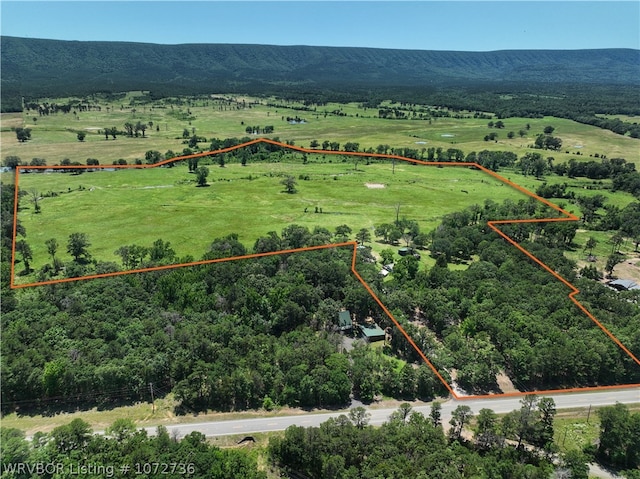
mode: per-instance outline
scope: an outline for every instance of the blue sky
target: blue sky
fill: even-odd
[[[319,2],[303,1],[270,2],[266,1],[238,1],[226,2],[206,1],[184,2],[158,1],[76,1],[66,2],[44,1],[2,1],[0,5],[2,35],[71,40],[127,41],[176,44],[181,43],[237,43],[258,44],[346,46],[432,50],[482,51],[516,49],[640,48],[640,1],[566,2],[548,1],[416,1],[412,2],[390,1]]]

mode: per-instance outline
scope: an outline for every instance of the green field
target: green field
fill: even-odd
[[[295,223],[310,227],[321,226],[333,231],[336,225],[347,224],[355,231],[395,219],[395,204],[401,204],[401,216],[418,220],[425,232],[436,226],[442,215],[474,203],[519,197],[518,193],[479,173],[457,167],[437,169],[408,166],[396,167],[396,175],[390,175],[390,165],[360,163],[356,172],[351,162],[341,157],[310,156],[310,164],[302,165],[298,154],[295,161],[286,163],[210,166],[209,188],[195,188],[185,168],[86,173],[78,176],[66,174],[22,174],[21,189],[28,191],[66,193],[42,200],[43,213],[35,216],[26,197],[21,200],[20,218],[27,230],[36,269],[49,261],[43,241],[54,236],[63,250],[70,232],[86,232],[90,238],[93,257],[107,261],[116,260],[115,248],[129,243],[147,245],[159,238],[171,242],[179,256],[201,257],[211,240],[234,231],[249,248],[257,237]],[[248,134],[245,127],[273,125],[274,133],[267,136],[308,148],[313,140],[320,142],[358,142],[360,151],[386,144],[390,148],[413,148],[422,156],[428,148],[460,148],[465,154],[486,149],[514,151],[519,157],[530,151],[535,137],[547,126],[555,127],[554,135],[563,139],[563,148],[559,152],[543,151],[544,156],[553,156],[556,164],[573,158],[580,160],[621,157],[640,166],[639,140],[566,119],[552,118],[506,118],[504,129],[488,128],[489,118],[474,118],[472,112],[451,112],[452,117],[428,117],[429,106],[384,103],[379,106],[401,109],[409,119],[378,119],[378,108],[366,108],[358,103],[311,105],[275,98],[257,98],[216,94],[209,97],[151,100],[140,92],[131,92],[121,99],[109,101],[96,96],[82,100],[92,106],[90,110],[39,116],[36,111],[1,115],[2,156],[17,155],[26,165],[34,158],[42,158],[49,164],[60,164],[64,159],[85,164],[88,158],[96,158],[103,166],[123,158],[130,164],[143,159],[148,150],[181,152],[187,146],[182,131],[208,138],[197,147],[206,152],[212,138],[249,137],[265,136]],[[544,181],[564,183],[577,195],[604,194],[608,203],[622,208],[635,199],[630,194],[608,191],[609,179],[593,190],[593,181],[549,175]],[[150,124],[143,137],[130,138],[122,134],[106,140],[100,129],[113,126],[123,131],[125,122]],[[310,176],[310,181],[298,180],[299,194],[283,195],[279,181],[284,174]],[[534,192],[541,181],[512,170],[503,170],[500,174]],[[18,144],[13,127],[32,128],[32,140]],[[565,200],[551,200],[580,215],[579,207]],[[42,99],[41,102],[62,104],[80,99]],[[387,184],[383,190],[365,188],[366,182]],[[498,141],[484,141],[485,134],[498,132]],[[298,116],[306,122],[292,125],[285,119]],[[76,139],[77,130],[87,133],[83,143]],[[3,174],[2,182],[13,182],[13,174]],[[425,119],[413,119],[413,113],[425,115]],[[316,206],[323,209],[322,215],[313,213]],[[516,132],[513,139],[506,138],[509,131]],[[375,252],[386,245],[374,244]],[[247,218],[248,205],[253,213]]]
[[[195,187],[195,177],[184,164],[171,168],[132,169],[86,172],[80,175],[65,173],[29,173],[20,175],[20,191],[36,191],[45,196],[40,202],[42,212],[36,215],[27,195],[21,199],[19,218],[27,233],[27,240],[33,251],[33,267],[37,269],[49,261],[45,245],[46,239],[57,238],[62,254],[70,233],[82,232],[87,234],[91,243],[90,251],[94,258],[105,261],[120,260],[114,253],[119,246],[135,244],[149,247],[156,238],[169,241],[179,256],[190,255],[199,259],[214,239],[236,232],[241,242],[250,248],[257,238],[273,231],[279,233],[289,224],[298,224],[311,229],[319,225],[333,232],[337,226],[347,223],[355,233],[362,228],[373,230],[374,225],[393,222],[399,204],[399,216],[418,221],[422,231],[427,232],[436,227],[444,215],[477,203],[482,204],[488,197],[495,201],[526,198],[524,194],[481,172],[458,166],[440,168],[397,162],[394,173],[391,162],[360,163],[355,171],[353,163],[342,156],[324,158],[320,154],[310,155],[308,164],[293,160],[279,163],[249,163],[244,167],[234,162],[223,167],[209,165],[208,187]],[[297,193],[287,194],[280,181],[289,174],[297,179]],[[376,243],[373,250],[389,246]],[[59,196],[47,196],[52,192]]]
[[[333,103],[309,107],[312,111],[302,111],[303,103],[266,98],[234,97],[233,103],[212,98],[232,97],[223,94],[183,101],[175,105],[166,99],[140,105],[141,93],[128,93],[122,100],[108,102],[103,99],[91,100],[92,104],[101,108],[67,114],[59,113],[43,116],[34,111],[1,115],[1,139],[4,156],[15,155],[28,163],[33,158],[43,158],[50,164],[58,164],[65,158],[85,164],[87,158],[95,158],[105,165],[121,158],[132,163],[148,150],[181,152],[184,147],[182,133],[186,129],[208,139],[246,136],[246,126],[274,126],[272,137],[293,141],[296,145],[308,147],[311,141],[359,142],[361,150],[385,144],[395,148],[458,148],[467,153],[484,150],[507,150],[515,152],[520,156],[529,151],[536,137],[547,125],[555,128],[554,135],[563,140],[562,151],[542,153],[562,162],[571,159],[585,160],[596,154],[610,158],[621,157],[640,166],[639,140],[570,120],[548,117],[538,119],[522,118],[506,118],[503,129],[488,128],[488,119],[474,118],[471,112],[454,113],[459,117],[436,117],[429,119],[413,119],[411,107],[386,102],[380,106],[399,108],[407,113],[408,119],[396,120],[378,118],[378,109],[366,108],[356,103],[343,104]],[[106,141],[101,129],[114,126],[123,131],[124,122],[154,123],[146,132],[145,138],[128,138],[123,135]],[[32,139],[20,145],[10,127],[27,127],[32,129]],[[286,117],[302,117],[306,123],[289,124]],[[498,134],[497,141],[484,141],[484,137],[493,131]],[[70,99],[41,99],[45,102],[64,104]],[[76,137],[77,130],[87,134],[85,141],[79,142]],[[413,109],[419,112],[427,108],[417,105]],[[506,137],[510,131],[515,133],[514,139]],[[200,148],[207,149],[208,143],[200,143]],[[520,129],[526,132],[524,137],[519,136]]]

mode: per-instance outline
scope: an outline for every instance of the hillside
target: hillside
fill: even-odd
[[[349,85],[353,88],[428,87],[482,85],[545,84],[594,84],[637,85],[640,81],[640,51],[627,49],[582,50],[533,50],[481,52],[430,51],[335,47],[205,44],[167,45],[119,42],[89,42],[18,38],[3,36],[1,49],[2,89],[4,97],[79,94],[94,91],[116,91],[136,89],[159,89],[185,93],[243,89],[255,91],[266,88],[302,87],[309,90],[328,89]]]

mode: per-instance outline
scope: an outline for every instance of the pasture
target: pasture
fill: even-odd
[[[429,117],[428,106],[384,103],[380,107],[395,108],[407,114],[405,119],[378,119],[378,108],[368,108],[358,103],[313,105],[273,98],[257,98],[223,95],[193,98],[150,100],[139,92],[131,92],[121,99],[109,101],[96,97],[87,101],[93,108],[73,113],[58,113],[40,116],[34,109],[20,114],[2,114],[0,139],[3,146],[3,157],[14,154],[28,163],[33,158],[43,158],[51,165],[58,164],[66,158],[84,164],[88,158],[98,159],[102,165],[122,158],[131,163],[142,158],[147,150],[181,152],[186,145],[182,137],[184,130],[208,139],[254,136],[246,133],[246,126],[274,126],[274,132],[268,136],[309,148],[311,141],[357,142],[362,150],[384,144],[394,148],[413,148],[422,153],[429,148],[457,148],[466,153],[484,150],[510,150],[521,156],[530,151],[536,137],[547,125],[555,128],[554,135],[562,139],[563,145],[559,152],[542,152],[560,162],[573,158],[584,160],[596,155],[610,158],[621,157],[640,166],[640,151],[637,140],[591,126],[560,118],[506,118],[502,129],[488,128],[489,119],[477,118],[470,112],[451,112],[451,117]],[[125,122],[152,124],[145,133],[145,137],[129,138],[124,135],[108,139],[100,132],[106,127],[116,127],[123,131]],[[11,127],[32,128],[32,139],[25,143],[19,143]],[[71,99],[42,99],[41,102],[64,104]],[[286,118],[299,116],[305,122],[292,124]],[[484,137],[491,133],[498,133],[496,141],[485,141]],[[78,130],[87,133],[82,143],[76,137]],[[206,151],[209,144],[205,142],[198,146]],[[514,132],[514,138],[508,139],[508,132]]]
[[[374,239],[374,225],[393,222],[397,215],[418,222],[423,232],[428,232],[437,226],[443,216],[474,204],[481,204],[488,198],[498,202],[508,199],[516,201],[527,196],[480,171],[461,166],[437,167],[397,162],[394,169],[390,161],[359,163],[356,170],[352,161],[343,156],[308,155],[308,162],[304,165],[300,154],[291,154],[287,161],[271,163],[250,162],[245,166],[233,162],[223,167],[209,164],[208,187],[196,187],[195,177],[183,162],[172,169],[167,167],[85,172],[81,175],[69,173],[21,173],[19,183],[20,191],[39,193],[41,212],[36,214],[27,194],[21,199],[18,217],[27,232],[27,240],[33,251],[32,267],[36,269],[50,261],[45,244],[46,239],[56,238],[63,257],[69,235],[75,232],[86,233],[91,243],[90,252],[97,260],[121,262],[115,252],[120,246],[134,244],[149,246],[157,239],[169,241],[179,257],[190,255],[199,260],[213,240],[235,232],[242,243],[251,248],[259,237],[274,231],[279,234],[288,225],[297,224],[313,230],[316,226],[328,229],[332,234],[337,226],[347,224],[353,231],[351,238],[362,228],[368,229]],[[285,193],[281,180],[292,175],[297,181],[297,193]],[[390,246],[373,242],[374,252]]]

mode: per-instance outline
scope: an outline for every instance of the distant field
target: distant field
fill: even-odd
[[[42,213],[36,214],[26,197],[21,200],[20,221],[27,231],[27,240],[33,251],[33,268],[38,268],[51,260],[46,253],[45,240],[56,237],[63,253],[69,234],[76,232],[86,233],[91,243],[90,251],[95,258],[105,261],[121,261],[114,253],[119,246],[134,244],[149,246],[156,239],[169,241],[179,256],[192,255],[199,259],[214,239],[235,232],[247,247],[252,247],[256,239],[272,231],[280,232],[291,223],[306,226],[311,230],[317,225],[333,232],[338,225],[348,224],[355,233],[363,227],[373,232],[374,225],[393,222],[399,204],[399,216],[418,221],[423,231],[427,232],[437,226],[443,216],[476,203],[481,204],[488,198],[498,202],[508,199],[517,200],[526,196],[482,172],[458,166],[440,168],[397,162],[394,174],[390,162],[365,164],[361,161],[356,172],[351,161],[342,162],[342,156],[322,160],[322,155],[310,155],[308,165],[299,162],[232,164],[223,167],[209,165],[209,187],[195,187],[195,179],[184,164],[171,168],[134,169],[87,172],[80,175],[65,173],[38,173],[20,174],[20,191],[37,191],[40,195],[59,194],[41,199]],[[286,194],[280,182],[287,174],[297,179],[297,194]],[[375,243],[374,249],[379,250],[389,246]],[[385,186],[372,189],[372,184]]]
[[[555,127],[554,135],[562,139],[563,146],[560,152],[543,151],[544,156],[554,156],[557,163],[573,158],[584,160],[596,154],[610,158],[621,157],[640,166],[640,140],[618,135],[610,131],[564,119],[549,117],[540,119],[508,118],[503,120],[505,127],[501,129],[488,128],[488,119],[473,118],[471,112],[459,112],[460,118],[435,117],[430,120],[414,119],[408,107],[390,103],[381,106],[403,109],[409,119],[394,120],[377,118],[378,108],[365,108],[355,103],[312,106],[312,111],[302,111],[304,104],[269,98],[259,99],[234,95],[234,104],[213,99],[198,99],[174,106],[163,100],[145,105],[135,104],[140,92],[118,101],[95,100],[101,109],[67,114],[59,113],[41,117],[34,111],[17,114],[3,114],[1,118],[2,156],[15,155],[28,163],[33,158],[44,158],[48,164],[58,164],[65,158],[83,163],[89,158],[95,158],[105,165],[122,158],[131,163],[149,150],[181,152],[184,147],[182,133],[186,129],[208,139],[246,136],[246,127],[272,125],[275,131],[269,136],[292,141],[297,145],[308,147],[311,141],[359,142],[361,150],[384,144],[397,148],[458,148],[467,153],[484,150],[507,150],[515,152],[520,156],[529,151],[537,135],[547,126]],[[123,136],[108,140],[99,132],[102,128],[114,126],[121,130],[127,121],[154,124],[146,130],[146,138],[127,138]],[[32,140],[20,145],[10,127],[22,126],[32,128]],[[304,119],[306,123],[290,124],[285,118],[297,116]],[[497,141],[484,141],[484,137],[493,132],[498,134]],[[77,141],[76,132],[81,130],[87,134],[84,142]],[[42,99],[52,103],[66,103],[69,99]],[[426,108],[416,104],[417,115]],[[515,132],[513,140],[506,137],[510,131]],[[524,137],[519,136],[520,129],[526,132]],[[207,150],[207,143],[199,146]]]

